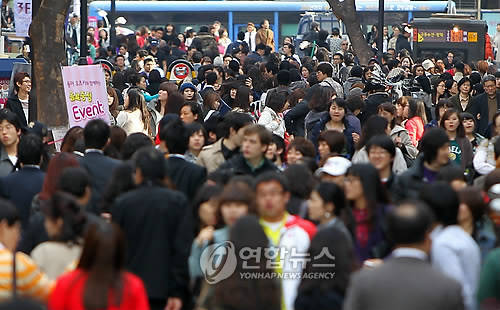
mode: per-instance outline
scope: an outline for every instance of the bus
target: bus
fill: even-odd
[[[116,1],[116,17],[122,16],[128,21],[126,26],[133,29],[144,25],[149,27],[158,26],[164,27],[167,23],[175,24],[177,32],[183,32],[186,27],[191,27],[197,31],[202,25],[210,25],[217,20],[227,27],[230,40],[234,41],[239,31],[246,31],[247,22],[252,22],[258,26],[263,19],[268,19],[275,36],[276,45],[286,36],[293,37],[310,29],[299,24],[302,17],[307,14],[322,14],[332,12],[327,1],[305,1],[301,2],[281,1]],[[454,1],[427,1],[385,0],[386,25],[399,24],[410,20],[414,17],[430,17],[432,13],[447,13],[449,2],[454,6]],[[366,31],[369,25],[377,24],[378,0],[357,0],[356,4],[361,23]],[[110,1],[94,1],[89,4],[89,15],[93,18],[102,19],[100,11],[110,12]],[[338,24],[333,16],[331,26]],[[331,27],[326,27],[325,30],[331,31]]]

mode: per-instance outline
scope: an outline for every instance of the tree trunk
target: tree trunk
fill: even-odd
[[[327,0],[332,10],[336,17],[344,23],[347,32],[352,46],[361,64],[368,64],[369,59],[371,58],[373,54],[365,38],[361,28],[358,16],[356,11],[355,0],[346,0],[342,1],[334,0]]]
[[[36,87],[35,92],[37,100],[37,117],[39,121],[52,128],[68,125],[68,120],[60,66],[64,64],[66,59],[64,41],[64,24],[69,8],[71,0],[42,0],[41,5],[36,16],[34,18],[30,27],[30,38],[32,39],[34,59],[33,64],[36,82]]]

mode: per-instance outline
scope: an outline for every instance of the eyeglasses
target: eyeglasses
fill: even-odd
[[[349,45],[347,43],[344,43],[340,44],[344,46],[345,45]]]
[[[25,80],[23,80],[22,83],[31,83],[31,80],[29,79]]]

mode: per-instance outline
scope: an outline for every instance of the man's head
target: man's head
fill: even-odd
[[[14,76],[13,80],[14,82],[14,87],[16,92],[22,91],[26,93],[29,93],[31,89],[31,80],[29,74],[25,72],[17,72]]]
[[[116,66],[120,67],[124,67],[125,65],[125,57],[122,55],[120,54],[115,57],[115,62]]]
[[[0,198],[0,242],[9,250],[13,252],[16,248],[18,242],[20,238],[21,228],[20,216],[15,206],[8,201]]]
[[[447,53],[447,59],[450,64],[453,63],[454,57],[454,53],[450,51]]]
[[[489,75],[485,75],[482,80],[483,87],[485,91],[489,97],[493,97],[495,96],[497,91],[496,86],[496,79],[494,75],[488,74]]]
[[[341,36],[340,35],[340,31],[339,28],[335,27],[333,28],[332,29],[332,33],[331,31],[332,36],[337,37]]]
[[[320,63],[317,68],[317,75],[318,81],[322,81],[329,77],[332,77],[333,71],[332,65],[329,63]]]
[[[255,27],[254,23],[250,22],[247,24],[247,30],[248,32],[252,32],[255,31]]]
[[[397,26],[394,26],[392,27],[393,31],[393,35],[396,37],[398,37],[401,32],[401,31],[400,27],[396,25]]]
[[[119,54],[121,55],[125,55],[127,52],[127,46],[123,44],[119,46]]]
[[[160,141],[164,144],[167,149],[169,154],[183,154],[187,151],[189,143],[189,135],[187,129],[184,124],[180,118],[169,123],[166,127],[161,129],[160,134]]]
[[[231,140],[236,146],[241,146],[243,141],[244,133],[244,128],[248,125],[252,124],[252,120],[251,116],[245,113],[229,112],[224,117],[220,125],[220,134],[223,138]]]
[[[386,219],[389,238],[393,241],[396,247],[406,247],[419,248],[429,254],[431,246],[430,235],[431,227],[434,221],[432,212],[429,207],[422,203],[417,201],[406,201],[390,211]]]
[[[266,154],[266,158],[274,162],[278,161],[278,158],[282,163],[284,160],[284,156],[285,152],[284,151],[286,146],[283,138],[275,134],[273,134],[272,138],[273,138],[271,143],[268,147]]]
[[[144,61],[144,71],[148,73],[151,72],[151,71],[154,67],[154,60],[151,58],[146,58]]]
[[[435,217],[435,221],[445,226],[453,225],[457,224],[458,216],[458,212],[460,201],[457,192],[447,183],[443,181],[438,181],[431,184],[425,184],[422,188],[420,194],[420,199],[428,205],[433,210]]]
[[[341,48],[343,52],[346,52],[347,51],[349,47],[349,43],[347,39],[343,39],[341,43]]]
[[[85,145],[86,149],[97,149],[102,150],[108,143],[110,135],[110,128],[103,120],[97,119],[91,121],[87,123],[84,129],[84,135]]]
[[[343,61],[343,55],[340,53],[335,53],[333,57],[334,64],[341,64]]]
[[[0,112],[0,140],[4,147],[8,147],[15,146],[19,142],[19,138],[21,134],[21,126],[18,118],[16,114],[7,109],[2,109]]]
[[[445,165],[449,162],[449,138],[444,129],[440,128],[431,128],[425,132],[420,142],[420,148],[424,155],[423,160],[428,164],[434,165],[437,167],[441,167]]]
[[[261,24],[262,28],[265,29],[269,29],[270,25],[269,20],[265,19]]]
[[[86,206],[90,200],[91,196],[91,182],[90,177],[85,169],[81,167],[69,167],[64,169],[59,179],[59,184],[58,186],[59,190],[72,195],[77,198],[79,202],[82,206]]]
[[[272,142],[272,135],[264,126],[260,125],[251,125],[246,127],[244,131],[244,135],[241,150],[244,158],[249,161],[256,161],[263,158],[267,150],[268,145]]]
[[[255,194],[256,198],[258,215],[265,221],[272,222],[278,222],[282,220],[286,210],[286,206],[289,200],[290,196],[288,189],[288,183],[285,177],[279,173],[269,172],[261,175],[257,178],[255,188]]]
[[[283,45],[283,50],[285,54],[285,55],[290,56],[294,54],[295,52],[295,48],[292,43],[287,43]]]
[[[162,153],[150,146],[146,146],[137,151],[137,153],[133,156],[133,160],[135,165],[135,184],[141,184],[148,181],[159,182],[163,181],[165,177],[165,159]]]
[[[38,136],[34,134],[26,134],[28,135],[23,135],[20,139],[18,146],[18,161],[23,165],[38,165],[40,164],[44,147],[42,139]]]
[[[260,55],[261,56],[265,55],[266,45],[262,43],[258,43],[260,44],[257,44],[256,49],[256,53]]]

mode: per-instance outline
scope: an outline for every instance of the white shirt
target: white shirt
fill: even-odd
[[[256,45],[256,41],[255,43],[256,37],[256,31],[251,31],[253,32],[247,32],[246,31],[244,41],[249,45],[249,49],[251,53],[252,52],[255,51]]]
[[[424,251],[414,248],[400,247],[402,248],[398,248],[393,251],[391,256],[396,258],[400,257],[404,257],[415,258],[426,261],[428,256]]]
[[[132,112],[126,111],[120,111],[116,119],[117,126],[121,127],[128,135],[139,132],[143,133],[148,135],[148,131],[144,128],[144,124],[142,118],[141,110],[138,109]]]
[[[24,113],[27,121],[28,121],[29,117],[29,100],[23,100],[19,99],[21,103],[23,110]]]

